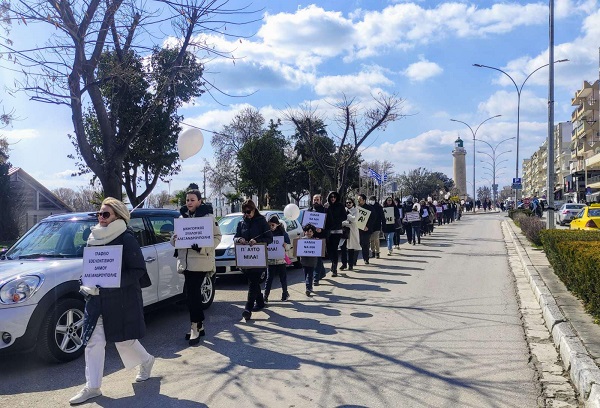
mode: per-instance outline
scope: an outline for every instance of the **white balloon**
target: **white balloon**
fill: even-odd
[[[179,135],[177,145],[178,150],[179,154],[181,160],[185,160],[191,157],[196,154],[202,149],[204,140],[202,132],[198,129],[194,128],[189,128],[184,131]]]
[[[295,204],[288,204],[284,209],[284,215],[286,219],[290,220],[294,220],[298,218],[300,214],[300,210],[298,206]]]
[[[434,200],[433,203],[434,206],[437,206],[438,203],[437,200]]]

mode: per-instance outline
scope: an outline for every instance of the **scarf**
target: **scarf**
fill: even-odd
[[[112,241],[126,231],[127,227],[125,221],[121,219],[117,219],[109,224],[105,227],[103,227],[99,224],[95,226],[91,229],[91,233],[88,239],[87,244],[89,246],[94,246],[105,245]]]

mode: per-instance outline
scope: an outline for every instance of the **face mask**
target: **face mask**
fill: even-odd
[[[375,201],[374,200],[370,200],[369,199],[368,204],[373,205],[375,204]]]

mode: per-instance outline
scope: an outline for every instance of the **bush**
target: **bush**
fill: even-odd
[[[600,241],[558,241],[555,246],[561,255],[566,261],[565,268],[561,274],[568,276],[568,285],[565,281],[567,288],[580,298],[583,302],[587,311],[597,318],[600,317],[600,271],[597,269],[600,264]]]
[[[594,242],[597,252],[600,248],[600,233],[595,231],[576,231],[568,230],[553,229],[540,231],[540,238],[548,259],[556,274],[565,284],[568,289],[574,292],[574,277],[570,272],[570,267],[573,261],[570,253],[566,253],[559,248],[559,244],[565,242]]]
[[[515,220],[515,218],[520,217],[521,214],[524,214],[525,216],[529,216],[533,215],[533,211],[532,211],[528,209],[513,209],[508,211],[508,215],[511,219]]]
[[[546,228],[545,224],[542,220],[537,217],[530,217],[520,214],[518,215],[519,221],[519,225],[521,229],[524,234],[534,245],[538,246],[542,246],[542,242],[540,236],[541,231]]]

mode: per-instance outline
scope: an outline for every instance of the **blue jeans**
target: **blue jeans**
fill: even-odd
[[[305,280],[306,290],[308,290],[312,291],[313,287],[313,282],[315,270],[315,268],[313,267],[304,266]]]
[[[385,232],[388,251],[390,251],[393,249],[394,241],[394,237],[395,233],[393,232],[389,232],[387,233],[386,234]]]
[[[313,268],[313,273],[315,280],[319,280],[325,277],[326,275],[325,266],[324,268],[323,259],[320,257],[317,258],[317,263],[316,267]]]
[[[421,227],[420,222],[414,222],[416,223],[412,223],[412,242],[414,243],[418,241],[420,244],[421,238]]]

